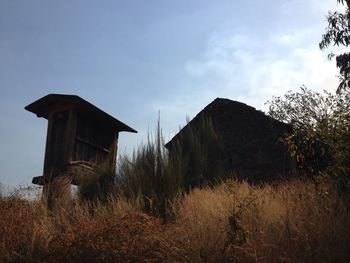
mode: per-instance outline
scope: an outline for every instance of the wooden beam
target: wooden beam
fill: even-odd
[[[109,150],[98,145],[91,142],[87,140],[85,140],[79,137],[76,137],[76,141],[78,141],[86,144],[106,153],[109,153]]]
[[[66,130],[65,132],[65,136],[64,155],[64,161],[67,166],[70,161],[72,161],[74,148],[76,133],[76,122],[77,118],[76,111],[72,109],[69,112]]]
[[[117,155],[118,141],[119,133],[115,133],[113,140],[113,142],[111,148],[112,152],[110,153],[111,155],[111,165],[113,173],[114,175],[116,171],[116,159]]]
[[[46,142],[45,152],[44,167],[43,176],[45,177],[49,176],[50,172],[51,160],[51,152],[52,144],[53,126],[53,114],[50,114],[48,121],[47,133]]]

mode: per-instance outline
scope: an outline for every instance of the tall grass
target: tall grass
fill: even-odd
[[[172,214],[169,205],[177,194],[184,190],[188,190],[194,187],[203,186],[205,183],[218,181],[222,179],[222,172],[217,162],[220,148],[220,139],[218,135],[215,131],[211,120],[204,117],[200,119],[198,126],[194,128],[187,126],[181,136],[177,141],[170,145],[169,150],[164,147],[165,143],[160,127],[160,123],[159,118],[154,138],[150,134],[146,143],[140,146],[134,152],[132,157],[126,156],[121,157],[118,164],[118,170],[117,191],[130,198],[140,197],[143,199],[145,211],[152,215],[161,216],[166,219]]]
[[[169,151],[169,157],[172,162],[176,164],[182,177],[182,187],[187,189],[210,183],[214,183],[217,181],[222,179],[224,174],[221,166],[220,157],[222,150],[222,142],[219,133],[215,130],[214,125],[211,119],[205,116],[201,116],[197,119],[195,119],[197,123],[192,125],[188,123],[188,125],[182,129],[177,138],[168,145]]]
[[[115,193],[115,176],[113,167],[111,167],[111,161],[109,156],[106,162],[102,163],[97,169],[98,170],[94,173],[85,174],[81,173],[77,178],[78,186],[78,195],[82,200],[95,201],[100,201],[105,202],[109,196]]]
[[[163,146],[164,142],[158,121],[156,135],[138,148],[131,157],[123,156],[119,162],[116,184],[108,166],[100,170],[96,175],[81,183],[79,187],[79,198],[63,203],[55,209],[48,209],[46,204],[38,198],[28,200],[17,194],[11,195],[0,193],[0,262],[204,262],[350,262],[350,219],[349,204],[340,196],[332,184],[328,182],[295,179],[270,185],[252,185],[230,179],[216,184],[201,184],[201,188],[191,188],[192,183],[197,184],[201,177],[208,181],[217,177],[215,164],[211,167],[208,161],[215,152],[215,146],[205,145],[204,141],[215,144],[218,137],[204,124],[201,132],[188,131],[183,144],[169,156]],[[191,153],[186,151],[186,147],[193,148]]]
[[[169,203],[182,188],[182,176],[175,162],[169,159],[164,145],[164,141],[160,127],[159,120],[158,123],[155,138],[152,138],[149,134],[146,144],[139,146],[137,150],[133,153],[132,157],[126,156],[120,158],[118,166],[117,188],[117,192],[129,198],[142,198],[144,205],[144,211],[152,215],[166,217],[168,213],[168,207]]]
[[[74,202],[53,212],[49,210],[39,201],[26,201],[16,196],[0,198],[0,262],[225,262],[350,262],[350,232],[350,217],[348,205],[341,200],[330,185],[326,184],[317,187],[310,181],[295,180],[278,185],[252,186],[243,182],[228,181],[214,187],[205,187],[177,195],[169,205],[168,209],[172,209],[174,217],[171,222],[165,223],[160,219],[142,214],[142,200],[121,197],[108,199],[105,203],[93,202]]]
[[[254,187],[244,183],[227,183],[215,188],[208,188],[200,190],[195,190],[184,198],[180,204],[177,214],[177,224],[183,228],[183,238],[188,240],[188,247],[189,255],[194,261],[213,262],[237,261],[242,262],[347,262],[350,258],[349,250],[350,246],[350,231],[347,225],[350,221],[350,215],[346,204],[341,202],[331,188],[317,190],[312,183],[299,180],[276,186],[268,186]]]

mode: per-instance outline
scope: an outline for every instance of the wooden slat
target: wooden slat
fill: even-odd
[[[68,121],[65,134],[66,141],[65,142],[64,157],[65,163],[67,163],[72,160],[73,156],[74,147],[76,132],[76,111],[74,110],[70,110],[69,112]]]
[[[84,143],[97,149],[106,153],[109,153],[109,150],[102,147],[89,141],[83,139],[79,137],[78,138],[77,136],[76,141]]]
[[[52,137],[53,129],[52,131],[53,125],[53,114],[50,114],[48,121],[47,135],[46,142],[45,154],[44,167],[44,177],[48,175],[50,173],[50,169],[51,163],[50,161],[52,144]]]
[[[35,176],[37,177],[33,177],[32,182],[33,184],[40,185],[44,185],[44,177],[42,176]]]
[[[116,159],[117,153],[118,141],[119,133],[115,133],[113,141],[111,148],[112,151],[111,156],[112,160],[111,161],[112,163],[110,164],[112,168],[113,174],[115,174],[116,170]]]
[[[95,164],[90,162],[84,161],[71,161],[70,160],[69,165],[74,166],[78,165],[79,166],[84,166],[89,168],[90,169],[95,170],[99,167]]]

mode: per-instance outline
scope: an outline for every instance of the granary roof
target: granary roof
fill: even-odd
[[[168,148],[177,140],[179,139],[184,130],[188,129],[189,126],[196,125],[200,120],[203,115],[209,117],[216,117],[212,115],[214,115],[220,111],[227,111],[231,112],[241,113],[245,112],[249,114],[255,114],[263,116],[273,122],[279,125],[287,127],[288,129],[290,128],[288,124],[279,121],[271,117],[266,115],[261,111],[257,110],[253,107],[241,102],[232,100],[225,98],[216,98],[196,115],[193,119],[184,126],[170,141],[165,144],[165,147]]]
[[[48,119],[51,112],[54,112],[57,108],[70,109],[79,109],[102,121],[107,123],[118,131],[124,131],[136,133],[138,132],[122,122],[98,108],[92,104],[87,101],[76,95],[56,94],[49,94],[26,106],[25,109],[35,114],[39,117],[44,117],[42,118]]]

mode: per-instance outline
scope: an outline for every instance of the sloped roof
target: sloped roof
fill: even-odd
[[[59,106],[66,105],[66,109],[73,108],[79,109],[90,114],[94,117],[110,125],[117,131],[123,131],[137,133],[137,131],[122,122],[98,108],[92,104],[87,101],[76,95],[56,94],[49,94],[26,106],[25,109],[35,114],[39,117],[44,117],[42,118],[48,119],[51,112],[52,112]]]
[[[202,110],[189,122],[173,137],[170,141],[165,144],[166,149],[167,148],[180,138],[182,133],[187,129],[193,125],[196,125],[200,120],[202,116],[210,117],[214,117],[213,115],[219,110],[233,110],[237,113],[242,112],[247,112],[250,114],[255,114],[263,116],[273,122],[279,125],[284,126],[289,129],[292,128],[287,124],[279,121],[271,117],[266,115],[261,111],[257,110],[253,107],[241,102],[228,99],[224,98],[216,98]]]

